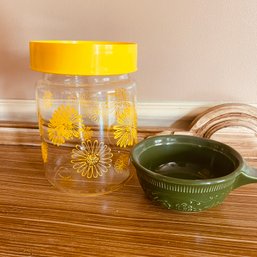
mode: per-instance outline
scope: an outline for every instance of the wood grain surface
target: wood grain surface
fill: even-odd
[[[31,126],[25,131],[18,127],[14,130],[2,131],[0,151],[0,256],[6,257],[11,256],[50,256],[54,257],[61,256],[179,256],[257,256],[257,184],[244,186],[232,192],[222,205],[203,212],[186,214],[173,212],[155,205],[145,197],[135,176],[122,190],[111,194],[97,197],[79,197],[69,196],[56,190],[45,178],[41,159],[41,155],[35,127]],[[251,165],[257,167],[257,143],[254,135],[229,135],[225,133],[215,134],[215,139],[232,144],[247,160]],[[159,129],[142,129],[139,136],[143,138],[159,131]],[[8,142],[8,138],[5,133],[9,134],[9,140],[15,138],[19,140]]]

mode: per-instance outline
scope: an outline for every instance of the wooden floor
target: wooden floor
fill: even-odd
[[[222,205],[204,212],[187,214],[179,213],[164,209],[151,203],[144,195],[135,176],[122,190],[109,195],[87,198],[68,196],[52,187],[45,178],[41,160],[40,150],[38,146],[24,145],[13,145],[1,144],[0,150],[0,256],[6,257],[11,256],[49,256],[53,257],[62,256],[175,256],[257,256],[257,184],[248,185],[233,191]],[[257,167],[257,143],[250,137],[237,136],[223,137],[216,136],[216,139],[229,140],[243,155],[251,165]],[[1,139],[3,144],[5,139]]]

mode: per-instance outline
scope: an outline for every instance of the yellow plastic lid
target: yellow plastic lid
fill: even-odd
[[[109,75],[124,74],[134,72],[137,70],[137,43],[115,42],[85,41],[30,41],[30,63],[32,70],[47,73],[75,75]]]

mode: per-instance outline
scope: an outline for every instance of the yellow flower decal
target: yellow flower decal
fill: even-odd
[[[86,126],[83,131],[83,135],[85,140],[87,140],[91,139],[93,135],[93,131],[91,127]]]
[[[99,103],[97,101],[85,100],[81,102],[83,107],[83,111],[84,111],[86,117],[90,120],[94,122],[98,122],[99,120],[99,111],[100,113],[99,107]]]
[[[92,106],[92,107],[88,109],[90,113],[88,114],[88,118],[92,121],[96,123],[99,122],[101,113],[101,111],[99,107],[100,106]]]
[[[82,116],[78,114],[77,110],[74,108],[70,106],[61,105],[58,109],[54,111],[52,117],[49,121],[48,128],[48,136],[50,140],[51,140],[53,144],[58,146],[64,143],[65,143],[65,141],[70,139],[77,138],[80,136],[80,132],[83,130],[84,126],[82,123]]]
[[[53,103],[53,96],[51,92],[47,90],[47,91],[44,92],[43,99],[43,104],[44,108],[48,109],[52,107]]]
[[[44,128],[43,130],[44,121],[41,115],[40,114],[39,112],[38,115],[38,124],[39,132],[40,136],[43,136]]]
[[[82,146],[78,145],[72,151],[72,158],[71,163],[74,164],[73,167],[79,173],[83,176],[88,178],[88,179],[101,177],[104,173],[108,172],[111,166],[112,159],[113,155],[110,148],[102,142],[99,143],[97,140],[92,141],[88,140],[82,143]]]
[[[42,142],[41,145],[41,150],[43,162],[46,163],[48,160],[48,144],[46,142]]]
[[[129,154],[120,154],[120,155],[117,159],[114,164],[114,168],[117,173],[121,173],[127,169],[128,168],[129,160]]]
[[[87,101],[86,101],[83,104],[85,115],[89,120],[95,123],[101,123],[108,124],[109,120],[111,120],[112,116],[110,115],[114,114],[114,104],[113,106],[108,102]],[[113,119],[114,121],[114,117],[113,115]]]
[[[60,167],[55,175],[55,180],[57,181],[63,186],[67,188],[71,187],[73,183],[72,178],[72,173],[70,169],[66,167]]]
[[[62,185],[67,187],[72,186],[72,176],[64,176],[60,175],[59,178],[60,176],[61,183]]]
[[[130,104],[129,99],[128,91],[124,88],[119,88],[115,90],[115,100],[114,104],[115,106],[116,116],[119,117],[117,116],[125,110],[123,109],[125,109],[131,106],[131,102]]]
[[[123,101],[121,102],[125,101],[129,101],[129,98],[127,90],[124,88],[119,88],[115,90],[115,95],[116,101]]]
[[[77,92],[71,92],[73,93],[69,93],[66,97],[67,99],[72,101],[73,102],[77,102],[75,101],[82,103],[85,101],[86,101],[90,100],[91,96],[92,95],[88,92],[81,93]]]
[[[118,125],[113,126],[114,130],[114,139],[118,139],[117,143],[117,146],[124,147],[131,146],[135,143],[137,142],[137,119],[135,109],[134,107],[126,107],[123,112],[118,115],[117,120]]]

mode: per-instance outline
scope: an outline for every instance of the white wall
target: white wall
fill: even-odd
[[[11,99],[34,99],[34,82],[41,76],[29,70],[28,41],[34,39],[69,39],[92,40],[134,41],[139,43],[139,70],[136,76],[138,84],[138,98],[140,102],[182,101],[232,101],[257,102],[257,0],[251,0],[88,0],[0,0],[0,98]]]

